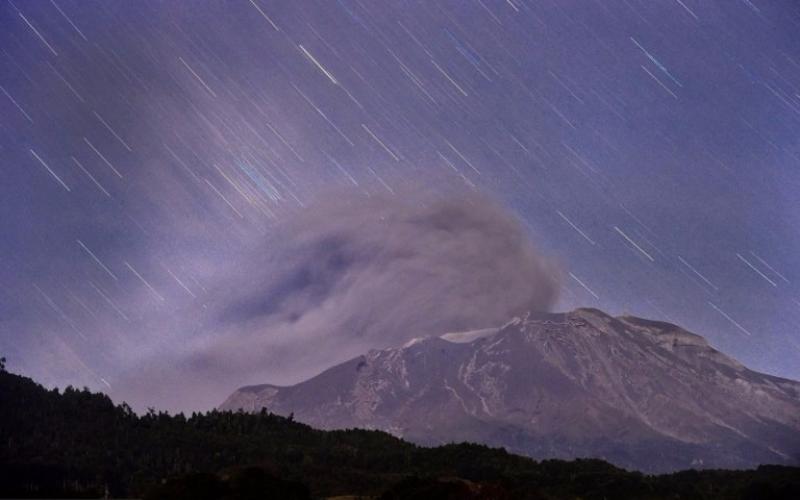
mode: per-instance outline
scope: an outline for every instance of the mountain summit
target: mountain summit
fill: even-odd
[[[595,309],[580,309],[567,313],[531,313],[500,328],[418,339],[398,348],[375,350],[329,369],[307,381],[291,386],[258,385],[239,388],[222,404],[221,409],[268,410],[323,429],[358,428],[380,429],[420,444],[432,445],[455,441],[479,442],[536,458],[599,457],[626,468],[660,472],[689,468],[748,468],[764,463],[800,464],[800,382],[755,372],[711,347],[704,338],[671,324],[627,316],[613,317]]]

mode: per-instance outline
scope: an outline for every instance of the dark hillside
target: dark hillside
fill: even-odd
[[[553,461],[538,462],[484,446],[462,444],[423,449],[381,432],[358,430],[326,432],[266,412],[251,414],[215,411],[187,416],[154,412],[138,416],[126,404],[116,405],[105,395],[69,388],[64,391],[47,390],[30,379],[2,371],[0,375],[0,497],[99,497],[108,489],[113,496],[146,496],[150,498],[197,498],[198,490],[207,498],[302,498],[354,494],[390,498],[428,497],[455,498],[758,498],[800,498],[800,469],[785,467],[762,467],[754,471],[691,471],[665,476],[648,476],[619,469],[599,460]]]

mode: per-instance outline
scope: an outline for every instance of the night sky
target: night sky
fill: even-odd
[[[416,306],[436,305],[477,275],[487,291],[509,282],[505,298],[524,297],[530,306],[565,310],[583,306],[674,322],[705,336],[713,345],[755,369],[800,380],[800,4],[791,0],[632,0],[288,1],[246,0],[225,2],[16,0],[0,4],[0,349],[10,367],[49,385],[87,385],[140,408],[209,409],[240,384],[291,383],[364,350],[414,335],[416,329],[485,327],[476,314],[448,323],[410,321]],[[485,297],[446,304],[480,312],[494,323],[520,305],[499,305]],[[447,245],[419,229],[438,226],[440,215],[464,230]],[[332,331],[407,328],[409,332],[339,341]],[[409,272],[426,272],[424,301],[397,278]],[[418,267],[392,263],[432,250]],[[496,267],[485,255],[502,256],[512,246],[514,256]],[[297,321],[316,314],[312,336]],[[351,314],[354,321],[325,328],[340,314]],[[347,309],[330,298],[347,289]],[[389,239],[393,254],[376,259]],[[443,282],[439,268],[459,273]],[[281,327],[270,328],[281,306]],[[323,272],[308,263],[325,261]]]

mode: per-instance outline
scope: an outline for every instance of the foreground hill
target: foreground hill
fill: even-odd
[[[113,496],[142,496],[151,499],[298,499],[350,494],[367,495],[371,498],[451,498],[536,499],[599,498],[699,499],[800,498],[800,469],[780,466],[761,467],[751,471],[691,471],[657,477],[624,471],[599,460],[537,462],[484,446],[463,444],[424,449],[381,432],[359,430],[326,432],[265,412],[251,414],[214,411],[189,417],[152,412],[139,417],[125,405],[115,406],[106,396],[78,390],[49,391],[29,379],[0,370],[0,497],[99,497],[107,488]]]
[[[431,445],[462,441],[479,442],[536,458],[600,457],[622,467],[651,472],[665,472],[689,468],[744,468],[766,463],[800,465],[800,384],[796,382],[755,372],[712,348],[705,339],[671,324],[630,317],[612,317],[595,309],[580,309],[565,314],[537,314],[515,319],[500,329],[419,339],[399,348],[376,350],[332,368],[307,381],[290,387],[267,385],[240,388],[222,404],[221,409],[253,411],[263,407],[322,429],[359,428],[379,429],[420,444]]]

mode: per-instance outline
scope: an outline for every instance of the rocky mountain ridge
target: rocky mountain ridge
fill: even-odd
[[[659,472],[695,467],[747,468],[763,463],[800,464],[800,383],[755,372],[710,346],[704,338],[671,324],[627,316],[613,317],[594,309],[580,309],[566,313],[530,313],[497,329],[416,339],[401,347],[373,351],[336,366],[304,382],[288,387],[265,385],[242,387],[222,404],[222,409],[267,410],[325,429],[360,427],[384,430],[414,442],[432,445],[455,441],[479,442],[538,458],[598,457],[627,468]]]

